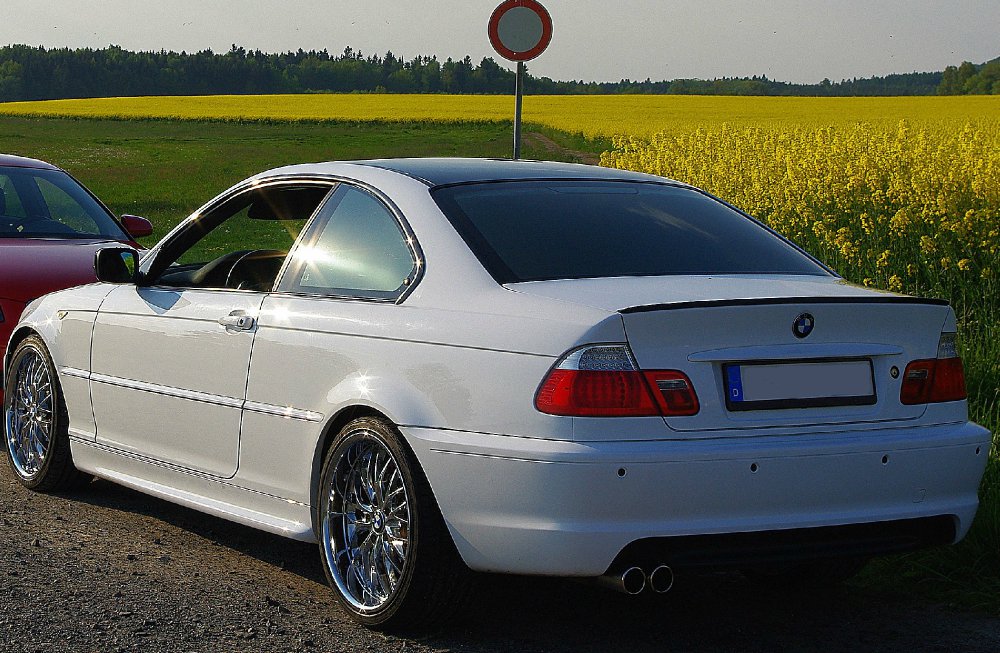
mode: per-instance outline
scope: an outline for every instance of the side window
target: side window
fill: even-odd
[[[177,235],[154,259],[145,273],[156,279],[155,284],[177,287],[212,288],[266,292],[271,290],[291,247],[306,223],[330,191],[330,185],[281,185],[245,191],[230,198],[202,216]]]
[[[48,211],[48,216],[51,220],[59,223],[79,234],[100,234],[100,228],[79,202],[73,198],[64,190],[46,179],[37,176],[36,183],[39,191]]]
[[[416,268],[415,258],[395,216],[380,200],[364,190],[342,184],[321,209],[309,233],[295,250],[287,272],[279,289],[284,291],[388,299],[396,299],[411,280]]]

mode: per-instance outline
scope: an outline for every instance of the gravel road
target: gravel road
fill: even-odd
[[[338,609],[325,584],[316,548],[252,530],[99,481],[73,496],[43,496],[23,490],[5,467],[0,472],[0,652],[70,651],[77,653],[124,651],[161,652],[402,651],[931,651],[1000,652],[1000,619],[983,614],[958,612],[939,606],[876,595],[851,586],[824,593],[773,594],[754,587],[733,573],[679,578],[676,590],[663,597],[633,599],[574,582],[531,579],[485,578],[467,614],[434,635],[411,640],[386,636],[355,626]]]

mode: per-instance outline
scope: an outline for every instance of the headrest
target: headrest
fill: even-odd
[[[5,215],[6,213],[6,200],[4,188],[0,187],[0,214]]]

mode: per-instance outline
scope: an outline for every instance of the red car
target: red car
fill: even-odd
[[[153,227],[145,218],[123,215],[120,222],[103,203],[65,171],[39,160],[0,154],[0,351],[4,351],[11,333],[27,303],[43,294],[96,280],[94,264],[96,251],[111,244],[125,243],[137,247],[133,239],[149,235]],[[4,396],[0,387],[0,402]]]

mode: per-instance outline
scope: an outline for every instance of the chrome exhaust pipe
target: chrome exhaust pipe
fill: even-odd
[[[629,595],[636,595],[640,593],[645,589],[647,580],[645,572],[640,567],[629,567],[619,574],[610,574],[598,577],[599,584]]]
[[[674,582],[674,574],[671,567],[666,565],[657,566],[650,574],[648,578],[651,589],[658,594],[663,594],[668,592],[672,589]]]
[[[630,567],[623,572],[620,577],[620,584],[623,592],[630,595],[636,595],[640,593],[645,589],[647,580],[645,572],[640,567]]]

